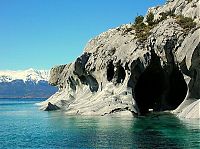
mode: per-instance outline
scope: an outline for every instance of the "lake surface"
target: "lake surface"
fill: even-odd
[[[170,114],[163,113],[141,118],[120,118],[107,116],[103,117],[75,116],[68,116],[61,112],[54,112],[40,111],[34,103],[41,101],[41,99],[0,99],[0,149],[8,148],[11,149],[25,148],[42,149],[46,148],[50,149],[77,148],[93,148],[134,149],[149,149],[153,148],[166,149],[200,149],[200,120],[186,120],[177,118]]]

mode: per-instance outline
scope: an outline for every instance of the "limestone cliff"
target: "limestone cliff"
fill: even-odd
[[[140,30],[139,33],[135,24],[126,24],[103,33],[88,42],[82,55],[76,59],[73,63],[52,68],[51,73],[50,84],[54,85],[59,87],[59,91],[46,101],[39,104],[45,109],[49,102],[63,110],[68,114],[93,115],[122,114],[125,115],[131,115],[135,114],[144,115],[151,109],[155,111],[175,110],[178,106],[179,108],[174,112],[183,117],[191,118],[181,113],[190,104],[179,105],[184,101],[194,101],[199,103],[194,105],[199,105],[200,93],[200,31],[199,27],[200,19],[200,2],[197,0],[190,1],[180,0],[170,0],[163,6],[150,8],[142,24],[150,30]],[[185,25],[181,19],[188,17],[193,18],[195,23],[191,26]],[[153,24],[149,28],[148,15],[153,12]],[[198,112],[196,118],[200,118]],[[187,110],[188,113],[192,110]],[[186,102],[191,104],[193,102]]]

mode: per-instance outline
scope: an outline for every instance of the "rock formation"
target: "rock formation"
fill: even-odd
[[[48,111],[53,111],[61,109],[57,106],[55,105],[54,105],[49,102],[48,101],[48,105],[43,108],[41,108],[41,110]]]
[[[142,30],[137,33],[137,28],[132,24],[126,24],[103,33],[88,42],[82,55],[73,63],[52,68],[51,73],[50,84],[54,85],[59,87],[59,91],[46,101],[41,103],[42,106],[47,106],[49,102],[66,111],[66,114],[95,115],[120,114],[132,116],[133,115],[144,115],[148,113],[149,109],[156,111],[175,110],[174,113],[178,113],[180,117],[195,118],[188,113],[186,113],[191,111],[196,113],[195,119],[200,117],[198,112],[200,95],[200,30],[199,26],[200,20],[200,1],[196,0],[191,1],[179,0],[169,0],[164,6],[160,6],[149,9],[147,14],[154,13],[154,25],[149,27],[150,31]],[[184,23],[183,19],[194,20],[189,26]],[[148,25],[148,15],[146,15],[142,25]],[[141,33],[146,39],[138,37]],[[194,108],[188,103],[197,105]],[[179,106],[184,101],[186,104]],[[194,103],[185,101],[194,101]]]

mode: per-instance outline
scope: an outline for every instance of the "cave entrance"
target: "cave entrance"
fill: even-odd
[[[165,76],[161,66],[157,65],[150,65],[150,66],[146,68],[146,69],[140,76],[135,86],[134,93],[135,91],[135,99],[139,109],[141,115],[144,115],[149,112],[149,109],[153,109],[154,110],[158,109],[161,103],[160,100],[161,96],[164,92],[165,84]]]
[[[168,75],[168,71],[164,70],[158,62],[155,61],[149,65],[146,69],[140,76],[136,84],[134,89],[135,97],[134,97],[139,109],[141,115],[146,115],[149,111],[149,109],[153,109],[153,111],[157,111],[172,110],[176,109],[183,101],[185,99],[187,92],[187,85],[184,79],[183,73],[179,70],[178,66],[174,67],[170,73]]]
[[[107,80],[110,81],[113,79],[114,75],[114,66],[112,61],[110,62],[109,63],[107,67]]]
[[[188,91],[187,85],[185,81],[184,77],[182,73],[177,66],[172,70],[172,71],[169,77],[169,91],[167,97],[167,102],[166,100],[167,106],[163,108],[165,109],[163,110],[173,110],[177,108],[183,101],[185,98],[187,94],[187,89]]]
[[[149,64],[144,71],[139,77],[138,81],[136,83],[135,88],[133,88],[133,92],[134,92],[133,96],[137,104],[140,113],[138,114],[143,115],[144,115],[148,113],[150,108],[154,110],[152,111],[157,111],[172,110],[176,109],[183,101],[185,99],[187,92],[187,85],[185,81],[184,77],[181,71],[175,61],[172,51],[165,51],[167,56],[167,62],[168,62],[164,69],[162,68],[159,56],[156,54],[153,48],[154,46],[152,43],[150,46],[151,59]]]
[[[149,109],[153,109],[154,110],[159,109],[161,103],[160,101],[161,97],[164,92],[166,84],[165,81],[165,74],[160,62],[160,59],[156,54],[154,50],[151,50],[151,58],[150,63],[144,71],[140,76],[135,86],[134,90],[135,96],[135,100],[137,104],[141,115],[146,115],[144,114],[148,113]]]

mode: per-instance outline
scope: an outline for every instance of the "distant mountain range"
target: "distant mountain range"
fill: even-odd
[[[0,98],[48,98],[58,90],[57,88],[52,86],[48,84],[48,80],[50,75],[50,72],[47,70],[35,70],[31,68],[31,69],[26,70],[22,71],[12,71],[8,70],[4,71],[0,71]]]

